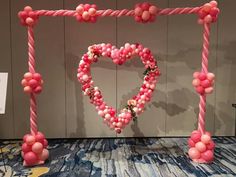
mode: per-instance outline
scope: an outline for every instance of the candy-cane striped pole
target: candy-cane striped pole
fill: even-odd
[[[206,74],[208,73],[208,65],[209,47],[210,29],[210,24],[208,23],[204,23],[203,28],[204,26],[203,37],[203,41],[202,58],[202,72]],[[205,95],[200,95],[199,109],[198,124],[198,129],[201,133],[202,135],[205,131],[205,122],[206,104],[206,95],[204,94]]]
[[[32,26],[28,26],[28,60],[29,72],[31,73],[35,73],[35,46],[34,33],[33,28]],[[31,134],[34,135],[36,134],[38,130],[37,125],[37,105],[36,98],[34,93],[31,93],[30,96],[30,126]]]

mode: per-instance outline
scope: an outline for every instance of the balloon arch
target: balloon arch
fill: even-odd
[[[42,91],[43,80],[40,74],[36,72],[35,65],[35,51],[34,28],[41,16],[49,16],[53,17],[62,16],[74,17],[78,22],[95,23],[99,17],[104,17],[108,16],[117,17],[128,16],[133,17],[136,22],[141,23],[150,23],[155,21],[156,17],[163,15],[197,14],[198,18],[198,24],[202,25],[203,29],[203,38],[201,71],[193,73],[194,78],[192,83],[200,97],[198,123],[198,130],[193,131],[188,141],[189,147],[188,155],[193,161],[201,163],[208,163],[213,161],[214,157],[214,151],[215,145],[211,138],[210,133],[205,131],[206,94],[212,94],[215,74],[208,72],[208,65],[210,29],[210,24],[217,21],[219,10],[216,1],[212,1],[197,7],[171,8],[160,8],[147,2],[136,4],[133,10],[124,9],[120,10],[105,9],[107,10],[98,10],[96,4],[79,4],[75,10],[33,10],[30,6],[26,6],[23,11],[18,12],[19,19],[22,25],[27,27],[28,31],[28,63],[29,71],[25,73],[22,82],[24,88],[24,92],[28,93],[30,97],[30,134],[26,134],[23,139],[22,154],[25,166],[31,166],[41,164],[48,158],[49,154],[47,147],[48,143],[43,133],[38,131],[37,122],[37,108],[36,95]],[[89,96],[91,101],[96,107],[100,116],[102,116],[107,124],[119,134],[121,131],[130,120],[135,119],[138,114],[142,112],[145,102],[149,101],[156,84],[156,77],[160,75],[155,61],[149,49],[145,48],[138,44],[127,44],[119,49],[111,45],[102,44],[91,46],[87,54],[83,56],[78,69],[78,79],[81,83],[84,94]],[[90,63],[95,62],[100,55],[111,57],[115,64],[122,64],[134,54],[139,55],[146,69],[145,74],[144,81],[140,89],[140,93],[127,102],[127,106],[116,118],[116,110],[109,107],[103,102],[101,93],[98,88],[93,86],[93,82],[91,76],[89,76]]]

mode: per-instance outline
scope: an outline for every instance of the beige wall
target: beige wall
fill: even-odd
[[[123,137],[142,136],[174,136],[189,135],[192,130],[196,128],[199,98],[191,85],[193,72],[200,69],[201,63],[202,28],[196,22],[198,18],[194,15],[179,15],[175,16],[160,16],[155,23],[144,25],[135,23],[131,17],[124,17],[117,19],[109,17],[99,19],[96,24],[78,24],[74,18],[50,17],[41,17],[40,22],[35,29],[36,47],[37,71],[41,73],[45,82],[43,92],[38,98],[38,120],[39,128],[48,138],[77,137],[114,137],[119,136]],[[90,105],[88,98],[83,96],[76,78],[76,71],[80,58],[90,44],[103,42],[112,43],[121,46],[127,42],[134,43],[138,42],[151,49],[154,55],[159,57],[158,63],[162,74],[152,101],[146,108],[146,112],[140,116],[138,122],[130,124],[121,135],[117,135],[108,129],[96,112],[94,107]],[[27,33],[26,28],[20,26],[16,13],[26,5],[30,5],[35,9],[75,9],[78,0],[34,0],[30,1],[22,0],[1,0],[0,5],[0,51],[1,55],[0,64],[0,72],[9,72],[6,114],[0,116],[0,138],[20,138],[29,131],[29,99],[23,92],[20,83],[22,76],[27,70]],[[212,26],[209,70],[217,75],[215,92],[207,98],[207,108],[206,123],[207,129],[215,135],[234,135],[235,129],[235,122],[234,111],[231,104],[236,102],[236,95],[235,91],[236,85],[236,25],[233,21],[236,15],[234,9],[236,4],[235,0],[220,1],[221,14],[218,22]],[[108,60],[101,60],[93,66],[93,76],[98,86],[103,90],[104,96],[109,104],[120,109],[137,90],[142,80],[143,66],[138,59],[121,66],[117,67]],[[196,6],[208,1],[170,0],[150,0],[159,7],[173,7]],[[137,1],[111,0],[93,1],[101,9],[114,8],[132,8]],[[84,3],[88,1],[84,0],[79,2]]]

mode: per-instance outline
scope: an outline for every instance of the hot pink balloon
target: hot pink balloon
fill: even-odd
[[[195,147],[195,142],[190,138],[189,137],[188,142],[189,147]]]
[[[207,149],[209,150],[213,150],[215,147],[215,143],[211,140],[207,145]]]
[[[208,80],[203,80],[202,82],[201,80],[201,85],[205,88],[212,86],[211,85],[210,81]]]
[[[199,94],[204,94],[204,90],[205,91],[203,87],[202,86],[198,86],[197,85],[196,90]]]
[[[202,81],[206,79],[206,74],[205,73],[201,73],[198,75],[198,79],[200,79]]]
[[[201,155],[200,152],[195,148],[193,147],[189,149],[188,154],[191,159],[199,159]]]
[[[32,166],[30,165],[35,165],[37,163],[38,159],[36,154],[32,152],[28,152],[24,154],[24,159],[28,166],[29,165]]]
[[[214,156],[212,151],[210,150],[208,150],[206,151],[201,154],[201,158],[202,158],[208,162],[211,162],[213,160]]]
[[[195,143],[199,142],[201,138],[201,133],[199,132],[195,132],[197,133],[192,133],[191,138]]]
[[[26,153],[30,151],[31,151],[31,146],[26,144],[27,143],[23,143],[21,148],[24,153]]]

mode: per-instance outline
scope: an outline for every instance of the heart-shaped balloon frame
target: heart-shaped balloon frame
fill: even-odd
[[[119,134],[131,120],[135,120],[139,114],[143,112],[145,104],[150,101],[157,82],[157,79],[160,74],[156,61],[150,50],[146,48],[139,44],[132,44],[126,43],[125,46],[118,49],[110,44],[103,44],[96,44],[89,47],[87,53],[83,55],[82,59],[79,64],[77,77],[79,82],[82,84],[82,89],[85,95],[89,96],[90,102],[96,106],[96,109],[99,115],[103,117],[104,121],[110,128],[115,130]],[[92,78],[90,70],[90,66],[93,62],[97,62],[100,56],[107,57],[111,58],[115,64],[122,65],[128,60],[134,58],[134,56],[139,56],[145,68],[144,77],[140,90],[138,94],[128,101],[126,107],[119,112],[118,116],[116,110],[110,106],[107,105],[103,99],[101,92],[98,87],[94,86],[94,82]]]

